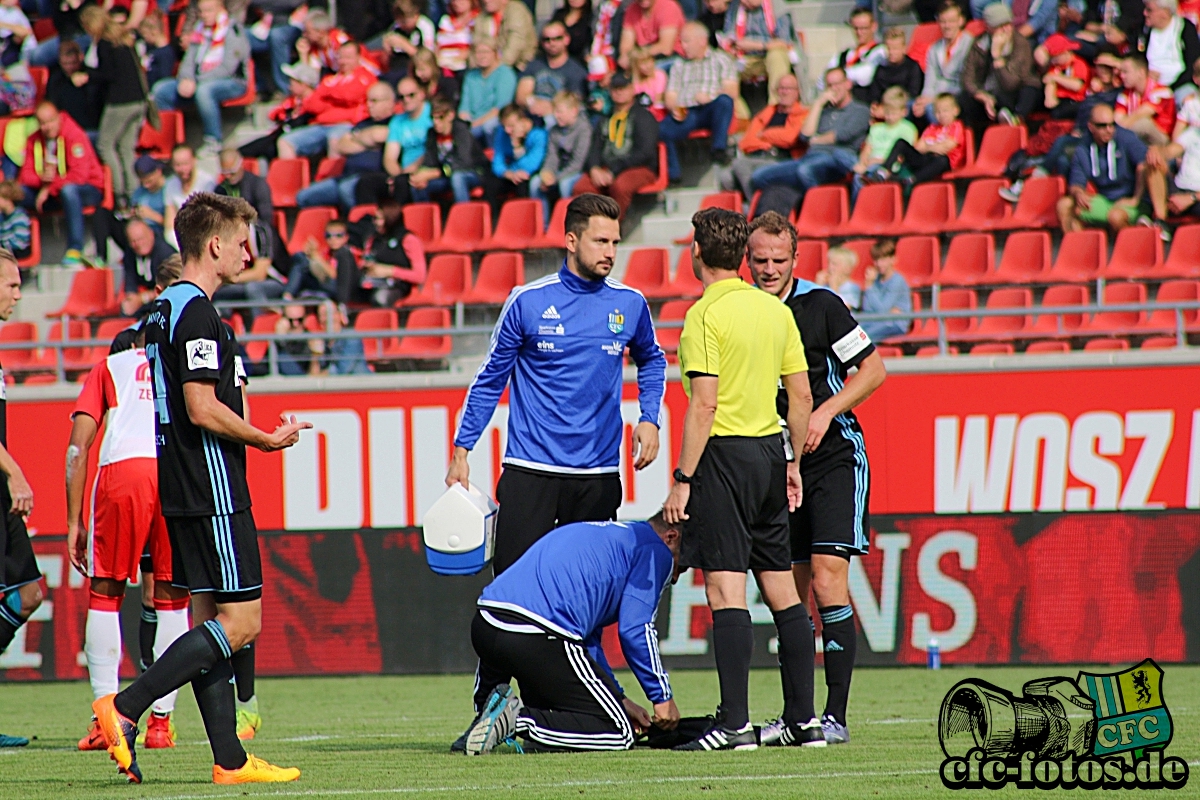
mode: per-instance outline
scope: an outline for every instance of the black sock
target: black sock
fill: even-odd
[[[115,697],[117,712],[136,722],[156,700],[194,680],[206,671],[212,670],[217,663],[228,660],[231,654],[229,644],[224,631],[216,620],[210,620],[192,629],[175,641],[141,677]]]
[[[819,609],[823,625],[824,659],[825,678],[827,686],[827,699],[824,713],[832,716],[841,724],[846,725],[846,710],[856,652],[857,636],[851,605],[826,607]]]
[[[15,636],[17,631],[25,621],[6,604],[7,597],[0,595],[0,655],[4,652]]]
[[[815,717],[813,701],[813,679],[815,648],[810,619],[804,604],[798,604],[785,610],[774,612],[773,616],[778,632],[778,652],[785,699],[783,718],[786,723],[805,723]]]
[[[255,695],[255,651],[252,644],[247,644],[230,658],[236,685],[237,699],[244,703],[249,701]]]
[[[713,612],[713,632],[714,652],[720,685],[721,705],[725,712],[725,726],[736,731],[749,723],[748,697],[748,679],[754,641],[751,618],[748,610],[731,608]]]
[[[236,734],[236,712],[233,686],[233,669],[229,660],[221,660],[210,670],[192,680],[192,688],[203,719],[216,765],[231,770],[241,768],[246,762],[246,754]]]
[[[141,609],[141,616],[139,626],[139,645],[141,662],[140,667],[144,673],[154,661],[153,647],[157,629],[157,614],[154,608],[143,605]]]

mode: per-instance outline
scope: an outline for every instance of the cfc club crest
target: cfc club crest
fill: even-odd
[[[623,314],[618,309],[608,315],[608,329],[614,334],[619,334],[623,331],[625,318]]]
[[[1148,747],[1163,748],[1171,741],[1173,731],[1171,718],[1162,698],[1163,670],[1150,658],[1122,672],[1113,674],[1079,673],[1075,683],[1095,702],[1096,731],[1093,754],[1101,756],[1141,750]]]

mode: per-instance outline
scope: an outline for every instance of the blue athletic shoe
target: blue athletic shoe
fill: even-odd
[[[0,734],[0,748],[7,747],[21,747],[29,745],[29,739],[23,737],[11,736]]]
[[[847,743],[851,740],[847,725],[838,722],[831,714],[825,714],[821,721],[825,740],[829,744],[833,745]]]
[[[508,684],[500,684],[490,693],[479,717],[467,733],[466,755],[478,755],[487,753],[504,742],[515,732],[517,716],[522,706],[521,702]]]

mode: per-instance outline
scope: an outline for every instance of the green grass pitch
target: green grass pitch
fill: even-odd
[[[850,706],[851,744],[819,750],[771,749],[733,753],[677,753],[640,750],[629,753],[526,755],[505,752],[477,758],[449,755],[448,746],[469,721],[470,676],[398,676],[260,680],[257,687],[265,725],[249,750],[278,764],[300,766],[304,776],[295,784],[241,787],[212,786],[210,753],[190,690],[181,691],[177,719],[180,745],[174,750],[140,753],[145,785],[127,785],[104,752],[77,753],[75,743],[85,730],[91,693],[87,683],[0,684],[0,732],[37,737],[26,749],[0,750],[0,796],[3,800],[137,798],[188,800],[219,796],[337,797],[658,798],[738,797],[913,798],[953,794],[941,787],[936,770],[941,759],[935,720],[945,690],[964,677],[980,677],[1016,692],[1025,680],[1057,674],[1075,676],[1076,668],[1021,667],[1017,668],[949,668],[941,670],[863,668],[856,672]],[[1200,666],[1167,666],[1163,690],[1176,730],[1169,752],[1189,760],[1194,774],[1200,766]],[[710,714],[717,700],[717,677],[711,671],[677,671],[671,676],[684,715]],[[762,669],[751,676],[751,717],[758,722],[774,715],[781,705],[778,673]],[[1200,793],[1200,777],[1194,775],[1183,795]],[[817,674],[818,710],[824,693],[822,676]],[[619,676],[627,687],[635,684],[629,674]]]

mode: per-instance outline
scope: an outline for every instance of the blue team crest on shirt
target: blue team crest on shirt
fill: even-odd
[[[619,334],[623,331],[624,327],[625,318],[618,308],[608,315],[608,329],[614,334]]]

